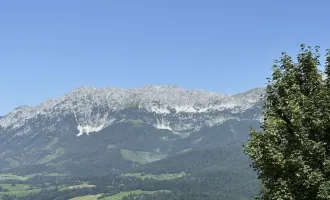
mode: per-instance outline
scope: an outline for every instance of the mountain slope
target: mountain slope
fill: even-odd
[[[199,90],[187,90],[174,86],[147,86],[142,88],[125,90],[111,87],[102,89],[83,87],[77,89],[56,99],[48,100],[41,104],[33,107],[25,106],[18,107],[7,115],[0,118],[0,165],[2,170],[20,170],[32,166],[38,165],[41,169],[80,174],[91,174],[120,173],[124,170],[185,152],[222,147],[229,147],[234,144],[240,144],[247,137],[249,124],[257,128],[261,117],[260,108],[262,100],[260,96],[264,93],[264,89],[254,89],[240,94],[232,95],[217,94]]]
[[[44,131],[58,131],[66,132],[67,130],[56,126],[61,124],[65,116],[74,122],[79,135],[85,133],[96,132],[116,121],[122,120],[125,116],[125,110],[129,109],[133,109],[140,114],[148,113],[154,116],[137,116],[142,120],[159,127],[171,129],[174,131],[184,131],[195,130],[204,126],[211,126],[221,122],[229,117],[229,113],[239,113],[254,106],[260,99],[260,95],[263,94],[263,89],[256,89],[237,95],[226,95],[207,92],[200,90],[187,90],[174,86],[148,86],[138,89],[129,89],[125,90],[111,87],[102,89],[98,89],[90,87],[82,87],[62,96],[58,99],[50,99],[39,105],[34,107],[22,106],[15,109],[12,112],[0,119],[0,127],[6,131],[11,131],[18,135],[33,134],[34,129],[41,128],[45,122],[57,122],[48,125]],[[200,123],[191,124],[196,121]]]

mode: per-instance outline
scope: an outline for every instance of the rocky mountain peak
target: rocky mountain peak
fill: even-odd
[[[127,116],[121,112],[128,109],[134,109],[142,115],[145,116],[144,121],[159,127],[167,127],[172,130],[181,131],[191,129],[198,129],[195,124],[199,124],[198,126],[212,125],[220,122],[228,118],[228,112],[233,113],[241,113],[255,105],[260,100],[260,96],[264,93],[264,89],[253,89],[243,93],[233,95],[221,94],[199,90],[189,90],[173,85],[160,86],[152,85],[148,85],[141,88],[124,89],[112,87],[102,88],[98,88],[86,86],[80,87],[56,99],[48,99],[41,104],[36,106],[22,106],[15,109],[7,115],[0,119],[0,126],[4,129],[21,129],[20,134],[28,133],[27,128],[23,128],[40,118],[49,121],[55,120],[60,121],[63,117],[68,116],[75,119],[78,130],[80,134],[87,130],[99,130],[118,120],[123,120]],[[186,122],[194,116],[198,123]]]

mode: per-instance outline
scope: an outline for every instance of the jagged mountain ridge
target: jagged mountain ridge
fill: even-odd
[[[76,124],[76,134],[79,136],[85,133],[97,132],[110,125],[115,122],[132,119],[139,120],[151,124],[160,129],[167,129],[177,133],[185,133],[198,130],[202,127],[215,125],[227,120],[238,118],[239,114],[252,107],[260,101],[260,96],[264,93],[264,89],[257,88],[246,92],[234,95],[230,95],[208,92],[201,90],[188,90],[175,86],[147,86],[135,89],[123,89],[111,87],[103,88],[88,87],[84,86],[76,89],[69,93],[63,95],[57,99],[50,99],[37,106],[22,106],[15,109],[7,115],[0,118],[0,129],[5,130],[0,132],[12,132],[18,135],[31,134],[35,134],[35,129],[41,128],[45,131],[50,131],[57,129],[60,133],[67,130],[58,130],[62,128],[66,129],[66,126],[55,126],[65,118],[68,118]],[[34,125],[40,120],[53,123],[49,126],[44,128],[42,124]],[[134,110],[136,116],[127,116],[127,110]]]
[[[217,94],[200,90],[188,90],[175,86],[146,86],[138,89],[123,89],[110,87],[101,89],[90,87],[81,87],[56,99],[47,100],[42,104],[35,106],[22,106],[15,109],[7,115],[0,118],[0,171],[20,171],[34,173],[44,171],[55,171],[73,174],[102,174],[110,172],[122,172],[143,164],[194,150],[201,150],[221,147],[230,150],[235,146],[241,146],[241,142],[247,138],[250,125],[257,128],[260,122],[263,89],[253,89],[243,93],[232,95]]]

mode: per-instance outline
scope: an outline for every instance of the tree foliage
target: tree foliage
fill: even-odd
[[[248,143],[244,144],[244,151],[253,160],[252,166],[258,173],[258,178],[261,180],[263,189],[255,199],[310,200],[316,199],[321,200],[330,199],[330,51],[327,51],[326,58],[325,72],[319,71],[320,61],[319,47],[311,48],[301,44],[301,49],[297,57],[296,63],[287,53],[282,53],[281,59],[274,62],[272,78],[268,78],[268,84],[264,98],[262,130],[259,132],[251,128],[251,131]]]

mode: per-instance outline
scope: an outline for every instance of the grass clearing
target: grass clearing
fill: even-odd
[[[70,200],[96,200],[103,194],[99,194],[97,195],[90,195],[77,197],[69,199]]]
[[[58,143],[59,139],[58,137],[53,137],[48,145],[47,145],[42,149],[47,150],[53,150],[54,146],[55,148]]]
[[[97,187],[94,185],[92,185],[85,182],[86,183],[83,183],[79,185],[68,186],[64,186],[60,187],[61,192],[62,191],[65,190],[74,189],[89,188]]]
[[[54,173],[48,173],[50,174],[46,174],[46,176],[66,176],[66,174]]]
[[[20,180],[24,181],[34,176],[35,175],[31,175],[21,176],[9,173],[4,173],[0,174],[0,180]]]
[[[49,174],[45,173],[47,174],[41,174],[45,176],[57,177],[62,176],[66,176],[66,174],[54,173],[47,173]]]
[[[143,158],[141,156],[140,157],[138,153],[124,149],[121,149],[121,152],[120,150],[121,156],[124,158],[122,159],[129,160],[140,163],[140,164],[144,164],[148,162]]]
[[[29,186],[31,185],[23,184],[18,184],[14,185],[8,184],[0,184],[1,187],[10,191],[6,192],[0,192],[0,195],[4,195],[5,194],[21,196],[26,196],[33,193],[37,193],[41,191],[41,189],[39,189]]]
[[[123,197],[127,197],[130,194],[154,194],[158,192],[172,192],[168,190],[149,191],[136,190],[132,191],[124,191],[114,195],[100,199],[103,200],[122,200]]]
[[[41,173],[31,174],[23,176],[17,175],[10,173],[0,173],[0,180],[19,180],[24,181],[29,179],[37,175],[48,176],[66,176],[65,174],[53,173]]]
[[[97,187],[95,185],[83,184],[79,185],[75,185],[67,187],[69,189],[77,189],[86,188],[90,188]]]
[[[123,159],[128,160],[135,162],[137,162],[141,164],[144,164],[152,162],[165,158],[168,155],[166,154],[162,154],[155,152],[141,152],[139,151],[135,152],[124,149],[120,149],[122,150],[120,152]]]
[[[124,176],[140,178],[144,180],[145,179],[150,178],[148,179],[163,180],[170,180],[183,177],[187,175],[185,172],[180,172],[182,173],[165,174],[157,175],[151,174],[135,173],[128,174],[124,174]]]
[[[63,154],[64,154],[65,150],[66,149],[61,148],[57,148],[55,151],[50,154],[47,155],[38,162],[38,164],[42,164],[47,163],[57,158]]]

